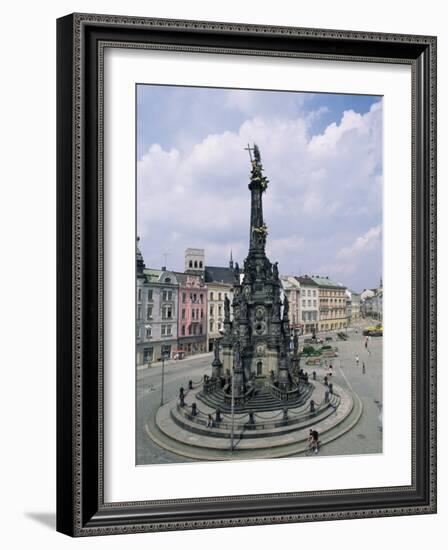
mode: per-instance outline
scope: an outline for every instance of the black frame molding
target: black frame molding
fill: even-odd
[[[436,512],[436,37],[223,23],[84,14],[73,14],[57,20],[57,328],[57,531],[73,536],[84,536],[182,529],[188,529],[432,513]],[[413,480],[411,486],[368,489],[275,494],[138,502],[106,503],[103,496],[102,395],[103,254],[102,107],[103,50],[107,46],[241,54],[406,64],[412,66],[413,136],[412,173],[413,210],[412,259],[412,349]]]

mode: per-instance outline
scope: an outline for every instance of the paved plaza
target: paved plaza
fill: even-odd
[[[334,383],[355,392],[363,403],[362,416],[353,429],[327,444],[322,446],[319,455],[365,454],[382,452],[382,337],[371,338],[367,350],[361,328],[350,328],[347,333],[349,337],[347,341],[336,340],[335,333],[321,334],[320,337],[332,336],[334,340],[332,344],[338,347],[338,358],[327,359],[327,366],[305,366],[303,358],[301,366],[311,374],[314,369],[319,377],[323,376],[332,363]],[[137,464],[188,462],[193,460],[162,449],[149,438],[145,427],[149,417],[154,416],[161,402],[162,365],[156,364],[151,367],[137,371]],[[177,398],[180,386],[187,387],[189,379],[198,382],[205,374],[209,374],[212,357],[211,353],[192,357],[178,361],[166,361],[164,371],[164,403]],[[356,364],[356,355],[359,355],[359,365]],[[362,367],[364,362],[365,372]]]

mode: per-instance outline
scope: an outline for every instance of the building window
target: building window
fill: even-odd
[[[185,303],[186,301],[186,294],[184,291],[182,294],[182,302]]]
[[[307,291],[307,295],[310,296],[311,295],[311,291],[309,288]]]
[[[148,320],[152,319],[153,309],[153,307],[152,306],[148,306],[147,309],[147,320]]]
[[[316,299],[314,299],[313,302],[313,306],[316,307],[317,303]]]
[[[170,325],[162,324],[161,327],[161,335],[164,336],[168,336],[172,335],[172,326]]]
[[[213,316],[214,314],[214,306],[212,305],[210,305],[210,316]]]
[[[141,306],[138,306],[137,309],[137,319],[140,320],[141,318],[142,310]]]
[[[306,300],[302,300],[302,307],[306,307]]]
[[[199,334],[201,334],[201,336],[203,332],[203,328],[202,325],[199,325]]]
[[[182,320],[185,320],[186,316],[186,311],[183,307],[182,312]]]
[[[163,309],[163,313],[162,317],[165,319],[171,319],[172,317],[172,306],[165,306]]]
[[[227,293],[224,293],[224,299],[227,299],[228,295]]]
[[[203,295],[202,292],[199,296],[200,300],[201,305],[203,302]]]
[[[199,263],[199,266],[202,270],[203,264],[203,263],[201,260]]]
[[[153,299],[153,290],[151,289],[152,290],[148,290],[148,301],[152,301]]]
[[[146,330],[146,338],[151,338],[152,334],[152,329],[151,327],[147,327]]]
[[[221,316],[222,314],[222,305],[219,305],[218,308],[218,315]]]
[[[214,322],[211,320],[209,324],[209,328],[210,332],[213,332],[214,330]]]
[[[210,292],[210,299],[211,301],[214,300],[214,293],[212,292]]]
[[[166,277],[165,279],[165,283],[171,283],[171,278],[170,277]]]
[[[164,290],[162,294],[162,300],[165,301],[171,301],[172,299],[172,291],[170,290]]]
[[[313,296],[316,296],[316,290],[313,290]]]
[[[142,297],[142,290],[140,287],[138,290],[138,301],[141,301]]]
[[[221,322],[218,322],[218,331],[221,330],[222,326]]]
[[[220,302],[222,298],[222,294],[220,291],[218,294],[218,299]]]
[[[197,268],[198,266],[197,261],[194,261],[194,268]]]
[[[200,318],[203,319],[204,315],[204,311],[202,308],[200,311]]]
[[[183,325],[181,330],[182,336],[185,336],[185,331],[186,333],[185,329],[185,325]]]

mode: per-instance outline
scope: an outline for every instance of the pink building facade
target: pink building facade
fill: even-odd
[[[206,324],[207,316],[207,287],[201,276],[188,274],[178,274],[179,284],[178,329],[178,349],[185,352],[186,355],[206,352],[207,328]]]

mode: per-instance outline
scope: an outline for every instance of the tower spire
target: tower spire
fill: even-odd
[[[234,266],[233,262],[233,259],[232,248],[230,252],[230,257],[229,266],[232,270]]]
[[[247,149],[249,152],[252,166],[249,187],[251,194],[251,210],[250,233],[250,251],[254,252],[257,251],[264,254],[264,250],[267,236],[267,228],[263,219],[262,194],[266,191],[268,184],[268,180],[263,174],[263,168],[261,162],[261,156],[258,146],[254,143],[253,149],[248,145]]]

